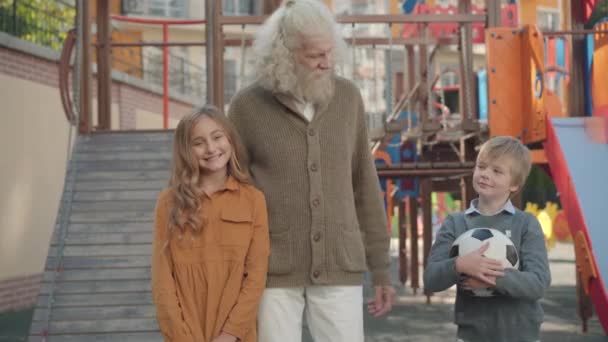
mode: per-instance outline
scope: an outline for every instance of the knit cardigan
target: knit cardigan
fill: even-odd
[[[370,271],[375,285],[386,285],[390,283],[388,274],[389,260],[388,256],[389,240],[386,218],[377,175],[369,147],[363,103],[359,90],[351,81],[335,77],[335,96],[325,108],[318,108],[311,122],[307,121],[284,95],[272,92],[255,83],[236,94],[230,105],[229,116],[243,139],[246,148],[250,171],[257,187],[264,192],[267,201],[271,247],[267,287],[296,287],[314,285],[360,285],[365,271]]]

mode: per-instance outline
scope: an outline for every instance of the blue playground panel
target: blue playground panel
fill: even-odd
[[[574,186],[574,190],[582,211],[595,261],[598,268],[600,284],[603,284],[604,294],[608,293],[607,283],[608,277],[608,233],[606,222],[606,213],[608,213],[608,182],[606,178],[608,171],[608,144],[594,142],[587,136],[584,117],[578,118],[553,118],[552,122]]]
[[[488,101],[487,78],[487,70],[482,70],[477,73],[478,95],[479,120],[483,122],[487,122],[488,118]]]
[[[591,84],[591,72],[593,63],[594,43],[593,35],[585,35],[586,38],[584,42],[584,55],[585,61],[584,78],[585,100],[584,98],[585,110],[585,115],[591,116],[593,111],[592,99]]]

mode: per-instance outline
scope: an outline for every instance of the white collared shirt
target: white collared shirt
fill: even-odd
[[[311,122],[315,114],[315,110],[314,106],[311,102],[307,102],[300,99],[294,96],[293,98],[294,100],[293,102],[296,107],[300,113],[301,114],[309,121],[307,122]]]
[[[501,209],[491,215],[484,215],[487,216],[492,216],[502,212],[505,211],[512,215],[515,214],[515,208],[510,199],[505,202],[505,203]],[[478,202],[478,198],[477,198],[471,201],[469,208],[465,211],[465,215],[469,215],[475,213],[480,214],[478,215],[483,215],[477,208]]]

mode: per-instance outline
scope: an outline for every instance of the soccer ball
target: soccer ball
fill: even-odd
[[[449,254],[450,258],[456,257],[460,255],[465,255],[479,249],[484,243],[489,242],[489,248],[482,254],[486,257],[501,261],[504,268],[513,268],[517,269],[519,265],[519,259],[517,251],[512,241],[504,234],[496,229],[486,228],[476,228],[467,231],[460,235],[453,243]],[[490,289],[480,289],[471,291],[474,296],[487,297],[495,295],[494,291]]]

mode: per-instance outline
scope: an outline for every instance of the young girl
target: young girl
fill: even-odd
[[[207,106],[181,119],[176,129],[173,147],[173,167],[169,187],[160,193],[156,207],[155,228],[152,262],[152,290],[159,326],[166,341],[175,342],[256,342],[256,315],[259,301],[265,286],[269,252],[269,241],[266,205],[263,194],[249,184],[248,173],[242,164],[242,146],[234,128],[227,118],[214,107]]]

